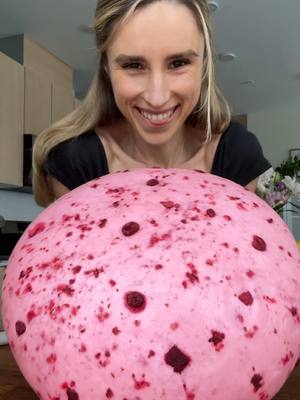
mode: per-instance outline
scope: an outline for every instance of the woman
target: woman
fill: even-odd
[[[39,205],[46,206],[52,201],[83,183],[99,176],[120,170],[153,166],[200,169],[232,180],[254,191],[259,176],[270,167],[255,136],[237,124],[230,121],[230,108],[215,84],[212,56],[208,6],[206,0],[143,0],[99,0],[97,4],[95,26],[97,48],[100,54],[99,70],[82,105],[63,120],[56,123],[40,135],[35,142],[33,158],[33,183],[35,199]]]

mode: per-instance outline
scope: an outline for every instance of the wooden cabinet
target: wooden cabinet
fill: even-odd
[[[9,57],[21,64],[25,66],[25,120],[24,133],[33,134],[39,134],[41,131],[69,113],[75,108],[73,90],[73,72],[72,68],[54,55],[49,51],[26,35],[21,34],[0,39],[0,51],[2,51]]]
[[[71,112],[74,108],[74,97],[72,92],[67,88],[53,82],[52,87],[52,122],[55,122],[60,119],[64,117]]]
[[[38,135],[42,131],[53,123],[69,114],[75,107],[76,102],[73,93],[73,69],[40,45],[24,35],[16,35],[6,38],[0,38],[0,188],[7,185],[18,186],[23,186],[23,146],[24,134]]]
[[[22,186],[23,174],[22,166],[23,162],[23,140],[24,118],[24,67],[4,54],[0,52],[0,142],[0,184],[9,184],[18,186]]]
[[[48,50],[38,43],[33,41],[29,36],[22,34],[5,37],[0,37],[0,51],[24,66],[29,68],[56,83],[67,88],[72,92],[73,86],[73,71],[71,67],[58,58]]]
[[[23,37],[23,63],[25,67],[28,67],[37,72],[38,72],[49,79],[56,85],[63,87],[71,94],[73,90],[73,72],[72,68],[65,63],[39,44],[32,40],[26,35],[22,35]]]
[[[51,116],[52,104],[52,83],[50,79],[26,66],[25,69],[25,97],[24,108],[25,116],[24,133],[37,135],[51,124],[52,120]]]
[[[34,111],[31,120],[37,119],[34,123],[35,130],[32,132],[26,130],[26,133],[33,133],[38,134],[43,129],[70,113],[74,108],[73,81],[73,69],[40,45],[32,40],[27,36],[23,34],[23,61],[25,68],[35,74],[31,78],[35,81],[31,87],[35,92],[35,101],[31,104],[30,108]],[[38,116],[39,104],[43,104],[44,110],[42,115]],[[36,90],[40,84],[40,93]],[[36,129],[36,127],[42,127],[42,129]]]

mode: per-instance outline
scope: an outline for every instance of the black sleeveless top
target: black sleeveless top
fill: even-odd
[[[93,129],[74,138],[69,139],[59,144],[50,151],[45,167],[47,173],[55,178],[71,190],[90,180],[109,173],[107,158],[101,141]],[[272,166],[264,156],[262,149],[255,135],[248,131],[241,125],[235,122],[231,122],[229,126],[222,135],[217,148],[212,167],[211,173],[228,179],[244,186],[250,182]]]

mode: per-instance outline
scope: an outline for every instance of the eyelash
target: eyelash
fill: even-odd
[[[131,62],[133,63],[128,63],[123,65],[122,67],[123,69],[140,70],[140,68],[138,67],[143,65],[137,62]],[[180,60],[175,60],[170,64],[179,63],[181,64],[177,67],[176,67],[172,69],[177,69],[185,66],[191,63],[190,60],[186,59],[178,59]],[[132,66],[138,66],[137,68]]]

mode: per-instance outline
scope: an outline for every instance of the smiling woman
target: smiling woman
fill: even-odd
[[[174,5],[167,2],[157,2],[144,9],[138,9],[128,22],[120,27],[113,37],[107,50],[107,70],[112,87],[116,104],[130,126],[134,140],[133,157],[149,163],[160,164],[167,166],[172,165],[177,161],[179,165],[184,163],[188,155],[184,150],[184,140],[186,136],[186,130],[185,121],[194,110],[200,97],[204,55],[204,40],[203,33],[199,34],[199,30],[192,13],[187,7],[181,4]],[[159,151],[154,147],[150,147],[149,144],[161,145]]]
[[[95,17],[95,32],[97,48],[99,53],[99,68],[85,100],[74,112],[45,131],[35,141],[33,157],[33,185],[35,198],[38,204],[45,206],[63,194],[94,178],[120,170],[153,166],[199,169],[230,179],[255,191],[257,177],[270,167],[255,136],[236,123],[231,122],[229,106],[217,87],[215,80],[211,46],[211,33],[207,0],[98,0]]]

